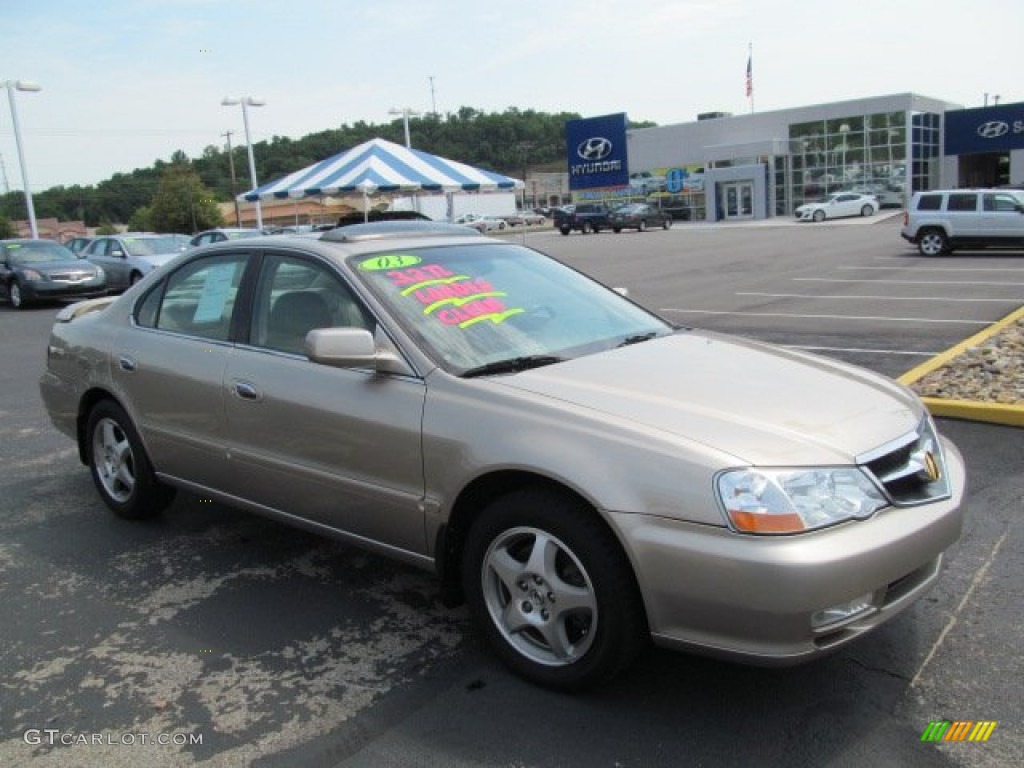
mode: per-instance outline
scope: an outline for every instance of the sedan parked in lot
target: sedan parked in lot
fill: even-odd
[[[668,214],[651,205],[636,203],[621,206],[612,211],[608,217],[608,222],[614,233],[618,233],[625,229],[635,229],[641,232],[651,227],[660,227],[668,230],[672,224],[672,217]]]
[[[873,216],[879,209],[879,202],[874,195],[851,192],[834,193],[822,201],[809,203],[799,206],[795,212],[796,218],[801,221],[808,221],[819,222],[829,219],[858,216]]]
[[[108,287],[114,291],[123,290],[137,282],[156,267],[166,263],[180,254],[188,247],[189,239],[186,235],[168,234],[126,233],[121,235],[96,237],[81,253],[84,258],[103,267],[108,277]]]
[[[4,296],[13,307],[20,309],[33,302],[63,298],[79,299],[104,295],[106,291],[106,277],[102,269],[75,255],[65,246],[50,240],[42,239],[10,239],[0,241],[0,295]]]
[[[255,228],[217,228],[198,233],[191,238],[189,242],[189,247],[197,247],[203,245],[232,240],[263,236],[267,234],[263,229]]]
[[[54,425],[74,440],[105,504],[123,518],[155,516],[179,488],[352,542],[437,572],[447,602],[465,599],[483,634],[506,665],[531,681],[566,691],[597,684],[624,668],[648,641],[759,663],[792,663],[817,657],[851,641],[899,613],[935,584],[944,553],[960,536],[965,475],[962,460],[912,392],[887,378],[837,362],[740,338],[679,328],[554,259],[515,243],[432,222],[394,222],[337,228],[317,240],[288,236],[217,244],[190,252],[121,296],[77,304],[61,312],[51,333],[40,391]]]
[[[468,213],[457,217],[454,223],[474,228],[481,232],[486,232],[506,229],[509,225],[505,220],[494,216],[487,216],[478,214]]]

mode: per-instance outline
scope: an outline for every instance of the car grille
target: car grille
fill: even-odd
[[[74,270],[72,271],[54,272],[49,275],[50,281],[57,282],[75,283],[87,281],[95,275],[91,272],[80,270]]]
[[[907,506],[926,503],[950,496],[950,490],[945,461],[941,446],[930,420],[926,418],[915,432],[866,455],[858,458],[858,463],[865,467],[894,504]]]

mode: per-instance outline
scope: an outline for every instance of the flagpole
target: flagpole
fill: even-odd
[[[746,91],[750,101],[750,113],[754,114],[754,98],[752,72],[752,42],[748,44],[748,59],[746,77]]]

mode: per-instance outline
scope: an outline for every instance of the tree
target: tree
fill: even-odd
[[[129,231],[137,232],[150,231],[152,228],[152,214],[150,206],[142,206],[134,212],[128,222],[128,227]]]
[[[0,213],[0,239],[13,238],[17,236],[15,229],[8,218],[4,215]]]
[[[202,182],[199,176],[187,162],[176,162],[164,168],[156,193],[149,207],[149,217],[150,229],[157,232],[191,233],[224,225],[213,193]]]

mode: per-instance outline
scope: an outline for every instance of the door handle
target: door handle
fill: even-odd
[[[136,360],[130,356],[126,355],[121,355],[118,359],[119,368],[127,372],[133,372],[136,370],[137,366]]]
[[[235,395],[241,399],[249,401],[257,402],[262,399],[262,395],[255,385],[249,382],[238,380],[232,381],[232,388]]]

